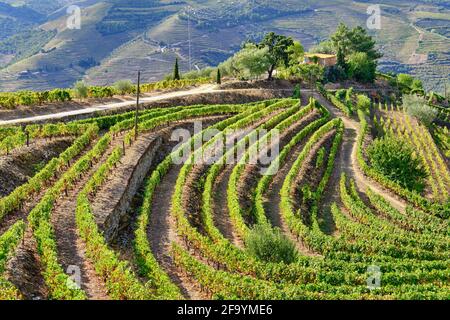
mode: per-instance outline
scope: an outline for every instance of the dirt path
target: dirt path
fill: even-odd
[[[183,294],[186,298],[195,300],[204,299],[208,299],[194,283],[188,278],[176,267],[170,254],[172,243],[180,243],[180,239],[177,235],[175,219],[171,213],[171,201],[178,176],[181,169],[180,165],[173,165],[169,170],[155,190],[148,232],[148,237],[150,241],[153,253],[159,264],[168,274],[172,281],[179,286]]]
[[[227,200],[227,190],[229,179],[234,167],[233,165],[227,165],[220,175],[216,178],[215,184],[213,188],[214,196],[213,201],[214,223],[221,233],[227,239],[238,248],[243,248],[244,246],[242,239],[238,235],[235,230],[229,214]]]
[[[239,154],[239,158],[234,159],[234,164],[227,164],[225,167],[216,179],[213,188],[213,193],[214,193],[212,206],[214,215],[213,216],[214,223],[221,233],[227,239],[238,248],[244,248],[244,244],[243,240],[236,231],[230,217],[227,199],[227,192],[230,176],[236,164],[241,158],[243,154]],[[235,141],[235,145],[240,141],[248,134],[264,123],[272,117],[279,114],[282,110],[278,110],[269,116],[262,119],[244,129],[241,134],[230,138],[231,141]]]
[[[32,177],[52,159],[57,157],[73,143],[75,137],[56,137],[58,138],[44,139],[37,139],[31,140],[29,146],[25,145],[14,149],[7,155],[0,155],[0,197],[4,197],[13,192],[16,188],[25,183]]]
[[[305,143],[299,143],[293,148],[286,158],[283,165],[279,169],[267,191],[264,198],[264,206],[267,217],[274,227],[279,228],[283,234],[287,236],[295,245],[298,251],[309,256],[314,254],[300,241],[297,238],[290,230],[285,221],[281,216],[280,207],[281,200],[280,191],[288,173],[303,149]]]
[[[63,192],[57,201],[52,211],[51,220],[54,230],[57,244],[58,260],[67,273],[68,268],[79,268],[81,275],[81,287],[86,293],[90,300],[104,300],[108,299],[107,291],[104,282],[98,277],[92,264],[85,256],[86,252],[85,244],[78,235],[78,231],[76,223],[76,216],[77,196],[84,187],[87,182],[116,147],[122,144],[122,139],[117,137],[112,142],[100,159],[82,176],[68,192],[67,195]]]
[[[27,227],[23,241],[18,247],[13,258],[8,263],[6,270],[6,277],[22,294],[26,300],[42,300],[47,298],[48,291],[41,273],[42,267],[39,256],[36,250],[37,246],[33,233],[30,227]]]
[[[425,31],[416,26],[414,23],[411,23],[410,26],[415,29],[418,33],[419,34],[414,50],[408,60],[408,64],[422,64],[427,62],[428,58],[428,54],[422,54],[418,53],[419,50],[422,42],[425,36]]]
[[[6,269],[7,278],[19,289],[26,299],[45,299],[47,296],[47,290],[44,279],[42,275],[42,268],[39,255],[37,251],[37,245],[31,228],[28,225],[22,242],[18,247],[14,255],[10,260]],[[13,213],[6,216],[2,221],[0,225],[0,232],[3,233],[16,222],[21,219],[27,222],[27,217],[32,209],[37,205],[50,187],[59,179],[60,175],[49,181],[47,187],[45,187],[38,193],[25,202],[21,209]],[[73,163],[86,154],[97,141],[95,140],[76,157],[71,162]]]
[[[29,213],[40,201],[46,192],[48,187],[43,187],[42,190],[32,195],[24,201],[20,209],[9,213],[0,220],[0,234],[2,234],[8,230],[14,223],[21,219],[26,220]],[[0,157],[0,166],[2,166],[0,173],[7,173],[0,178],[0,184],[4,178],[11,182],[12,175],[32,175],[24,171],[29,171],[30,169],[25,167],[31,166],[27,163],[20,164],[24,169],[19,168],[19,164],[22,160],[15,158]],[[65,138],[61,139],[54,139],[53,143],[59,143],[63,142],[63,146],[58,153],[50,152],[47,151],[43,152],[38,151],[34,148],[43,148],[47,145],[52,143],[50,142],[36,145],[31,148],[24,147],[20,152],[20,157],[29,157],[27,153],[32,153],[36,154],[43,153],[47,153],[48,163],[53,157],[58,156],[63,151],[71,145],[67,142],[73,140]],[[19,183],[18,181],[14,181],[10,187],[10,191],[8,194],[24,183],[26,183],[30,177],[28,176],[24,178],[23,183]],[[51,186],[57,180],[60,175],[57,174],[57,176],[47,181],[47,186]],[[4,163],[9,161],[9,165]],[[17,172],[21,170],[23,172]],[[85,151],[81,153],[84,154]]]
[[[29,117],[21,117],[16,119],[0,121],[0,126],[13,125],[24,123],[28,123],[41,121],[61,119],[67,117],[93,113],[101,111],[111,110],[115,110],[135,105],[136,101],[130,100],[131,101],[118,102],[93,106],[81,109],[35,116]],[[167,99],[175,98],[192,95],[208,93],[214,91],[214,85],[204,85],[190,90],[176,91],[162,94],[150,97],[145,97],[140,99],[140,104],[142,104],[159,101]]]
[[[314,92],[313,97],[315,98],[330,111],[333,117],[338,117],[343,120],[345,127],[343,138],[343,144],[338,154],[333,173],[323,198],[324,200],[321,206],[321,210],[330,210],[330,206],[333,202],[338,201],[339,192],[339,180],[342,173],[346,173],[347,177],[353,179],[361,192],[365,192],[369,187],[375,192],[382,195],[387,200],[397,209],[402,212],[406,210],[407,203],[394,194],[390,191],[384,188],[374,181],[364,175],[360,169],[357,160],[357,138],[360,130],[359,122],[344,116],[342,112],[329,103],[322,95]]]

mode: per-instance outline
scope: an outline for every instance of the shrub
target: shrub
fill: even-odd
[[[402,89],[402,93],[403,92],[409,93],[411,89],[414,79],[413,77],[407,74],[398,74],[397,78],[397,82],[400,87]]]
[[[128,94],[132,94],[134,91],[135,86],[133,84],[130,80],[118,80],[114,85],[114,87],[119,94],[122,95]]]
[[[341,89],[337,90],[335,94],[336,98],[337,98],[342,101],[344,101],[345,98],[347,93],[346,89]]]
[[[110,87],[103,87],[91,86],[89,89],[89,97],[96,98],[109,98],[114,96],[115,92],[114,88]]]
[[[346,90],[345,95],[345,101],[347,104],[351,103],[351,101],[354,89],[352,88],[354,87],[350,87],[350,88]]]
[[[357,97],[357,108],[365,112],[368,112],[370,108],[371,102],[370,98],[363,94],[359,94]]]
[[[65,89],[54,89],[50,91],[49,92],[48,97],[48,101],[51,102],[63,102],[72,100],[72,97],[69,90]]]
[[[332,66],[325,69],[324,79],[328,82],[337,82],[341,80],[345,80],[347,78],[347,74],[345,69],[342,66],[338,65],[334,65],[336,66]]]
[[[246,241],[247,249],[250,254],[263,261],[276,263],[283,262],[288,264],[294,262],[297,258],[298,254],[294,245],[288,238],[282,234],[280,230],[276,228],[274,229],[267,225],[263,224],[256,224],[249,232]]]
[[[438,115],[438,110],[428,105],[426,99],[423,97],[415,95],[403,95],[403,108],[410,116],[414,117],[421,123],[427,127],[431,125]]]
[[[408,142],[403,139],[389,135],[385,136],[385,137],[377,139],[368,147],[367,152],[371,165],[375,170],[392,180],[398,183],[404,188],[421,192],[424,187],[424,182],[428,175],[426,171],[422,166],[421,162],[414,154],[414,149]]]
[[[89,93],[89,88],[83,81],[79,81],[75,83],[74,88],[74,93],[76,98],[83,99],[87,98]]]
[[[30,106],[34,104],[38,103],[38,98],[36,94],[34,92],[30,91],[20,91],[15,94],[17,95],[19,104],[25,106]]]

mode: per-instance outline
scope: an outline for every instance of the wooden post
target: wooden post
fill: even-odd
[[[123,153],[125,156],[125,143],[124,139],[122,145],[123,149]]]
[[[26,131],[27,143],[26,141],[27,147],[29,147],[30,138],[29,133],[30,132]]]
[[[135,120],[135,140],[137,140],[138,136],[138,119],[139,107],[140,89],[140,71],[138,71],[137,89],[136,105]]]

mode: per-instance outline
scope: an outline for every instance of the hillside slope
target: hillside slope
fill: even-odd
[[[327,1],[295,0],[273,0],[206,1],[194,0],[185,1],[171,0],[150,1],[124,0],[100,1],[90,0],[76,3],[82,5],[82,30],[68,30],[64,27],[67,16],[62,8],[71,1],[51,0],[59,4],[59,11],[47,11],[34,7],[35,0],[24,1],[40,18],[49,20],[41,24],[38,19],[32,24],[37,31],[33,33],[33,50],[23,51],[23,45],[5,52],[0,51],[0,82],[0,90],[39,89],[69,86],[76,80],[83,78],[92,84],[109,84],[119,79],[134,78],[137,69],[142,69],[145,82],[160,79],[171,70],[176,56],[180,59],[182,70],[217,64],[231,55],[247,39],[259,39],[266,31],[274,31],[300,39],[307,48],[328,37],[341,21],[351,26],[366,25],[368,1],[331,0]],[[444,83],[450,73],[450,7],[447,2],[438,0],[420,1],[374,1],[382,4],[382,30],[372,30],[371,34],[376,37],[384,56],[380,63],[380,70],[412,73],[423,79],[427,88],[442,91]],[[191,65],[189,65],[189,46],[191,50]]]

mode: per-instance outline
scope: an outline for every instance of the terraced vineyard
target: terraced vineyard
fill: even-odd
[[[408,136],[423,153],[422,158],[430,173],[428,194],[418,194],[403,189],[372,170],[366,160],[364,152],[372,124],[362,113],[359,121],[344,115],[319,94],[312,94],[306,104],[292,98],[239,105],[201,105],[144,110],[139,113],[137,136],[134,127],[134,113],[102,116],[64,124],[33,125],[26,127],[0,128],[0,145],[3,158],[12,157],[41,141],[69,137],[72,145],[47,163],[34,175],[0,200],[0,299],[110,299],[115,300],[196,299],[450,299],[450,239],[448,195],[450,188],[449,170],[431,136],[423,129],[421,135],[410,129],[408,119],[395,117],[382,127]],[[297,253],[294,263],[268,261],[254,256],[247,248],[249,235],[257,225],[279,231],[295,246]]]

